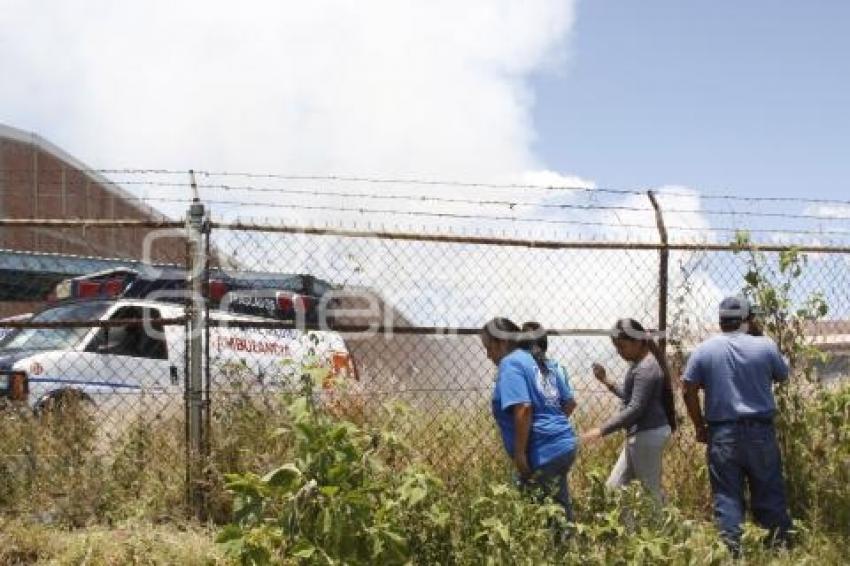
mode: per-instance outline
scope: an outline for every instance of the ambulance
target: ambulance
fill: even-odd
[[[139,406],[135,399],[143,398],[164,407],[168,402],[182,403],[186,385],[186,325],[167,322],[185,317],[186,275],[177,269],[153,277],[123,267],[59,282],[51,297],[54,303],[26,318],[30,323],[46,323],[44,328],[13,328],[0,341],[0,397],[29,404],[37,413],[70,399],[82,400],[97,407]],[[209,330],[202,333],[202,345],[208,365],[210,389],[239,387],[242,391],[273,392],[297,388],[306,374],[318,380],[318,387],[332,388],[335,383],[357,379],[357,372],[342,337],[336,332],[261,327],[271,321],[289,320],[299,311],[307,319],[313,318],[320,297],[304,291],[326,286],[309,276],[266,277],[259,280],[234,279],[223,276],[208,282]],[[62,322],[135,321],[129,325],[63,326]]]

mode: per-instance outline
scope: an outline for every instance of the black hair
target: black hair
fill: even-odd
[[[520,347],[527,350],[532,355],[541,371],[544,375],[548,374],[548,368],[546,364],[546,354],[548,347],[548,340],[545,328],[539,323],[534,321],[530,321],[523,324],[521,329],[523,334],[522,340]]]
[[[647,330],[636,320],[629,318],[624,318],[617,321],[611,336],[612,340],[625,340],[642,342],[647,346],[661,369],[663,376],[662,403],[671,430],[675,431],[677,427],[677,422],[671,372],[667,363],[665,353]]]
[[[521,345],[521,330],[514,322],[507,318],[501,317],[496,317],[487,322],[482,328],[482,334],[491,339],[508,343],[511,350],[515,349]]]

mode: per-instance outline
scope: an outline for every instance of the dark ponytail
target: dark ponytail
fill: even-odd
[[[649,337],[648,342],[649,348],[659,365],[662,371],[664,377],[662,395],[662,403],[667,419],[672,431],[677,430],[677,418],[676,414],[672,380],[672,374],[667,363],[665,354],[661,349],[658,343],[653,339]]]
[[[675,407],[675,399],[673,391],[673,379],[665,354],[649,332],[635,319],[619,319],[615,325],[615,331],[612,335],[612,339],[622,339],[642,342],[646,344],[650,352],[656,360],[663,374],[662,403],[671,431],[677,430],[677,417]]]
[[[538,366],[541,372],[544,376],[548,374],[549,370],[546,364],[546,354],[548,347],[548,340],[545,328],[539,322],[530,321],[523,324],[521,329],[523,334],[522,340],[520,346],[531,354]]]

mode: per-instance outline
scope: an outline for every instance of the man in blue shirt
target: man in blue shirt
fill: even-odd
[[[720,326],[722,333],[702,342],[690,356],[683,377],[685,402],[699,442],[708,443],[708,462],[715,517],[724,540],[735,555],[740,554],[741,525],[745,511],[744,484],[749,483],[751,509],[756,522],[769,530],[769,542],[787,544],[791,523],[787,509],[779,448],[776,439],[773,419],[776,409],[772,384],[788,379],[789,369],[775,343],[767,337],[750,335],[749,324],[755,325],[753,308],[745,297],[727,297],[720,304]],[[704,416],[699,400],[698,389],[704,389]]]

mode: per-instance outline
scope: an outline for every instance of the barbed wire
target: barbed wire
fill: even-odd
[[[229,191],[240,191],[260,193],[287,194],[309,196],[343,198],[349,197],[376,200],[395,200],[428,203],[441,203],[495,206],[506,206],[510,208],[522,207],[552,209],[603,210],[614,210],[644,212],[651,210],[647,207],[616,205],[570,204],[559,204],[509,200],[484,200],[418,195],[389,195],[309,189],[278,188],[246,186],[234,186],[222,184],[197,184],[197,189],[211,189]],[[192,187],[187,183],[141,182],[121,182],[123,185],[189,189]],[[163,200],[169,197],[127,197],[123,195],[108,195],[100,198],[119,198],[140,200],[144,198]],[[54,197],[71,196],[63,193],[46,193],[38,192],[39,197]],[[63,182],[39,182],[39,185],[62,186]],[[0,188],[0,193],[8,192],[4,189]],[[259,204],[246,202],[246,205]]]
[[[538,222],[546,224],[561,224],[595,226],[640,228],[656,231],[658,227],[654,224],[637,224],[621,222],[595,222],[533,217],[478,215],[444,212],[434,212],[388,209],[377,209],[365,207],[347,207],[285,203],[248,202],[242,201],[217,200],[205,200],[206,204],[229,206],[250,206],[300,210],[320,210],[366,214],[384,214],[446,218],[526,222]],[[694,231],[721,232],[733,231],[745,229],[741,226],[727,227],[698,227],[670,225],[666,227],[671,230]],[[799,230],[794,228],[793,233],[820,235],[850,235],[850,231],[820,230]],[[751,232],[787,233],[790,229],[746,229]]]
[[[727,194],[718,194],[699,192],[659,191],[658,195],[662,197],[669,196],[696,197],[706,200],[724,200],[746,202],[775,202],[796,203],[817,204],[850,205],[850,201],[839,199],[811,198],[803,197],[751,197]]]
[[[253,179],[273,179],[289,181],[321,181],[375,184],[402,184],[428,186],[509,189],[533,189],[549,191],[574,191],[628,195],[646,195],[647,189],[601,187],[582,185],[546,185],[530,183],[505,183],[426,179],[414,177],[405,178],[339,175],[304,175],[281,173],[261,173],[203,170],[193,170],[197,176],[208,177],[239,177]],[[679,191],[658,189],[659,196],[677,196],[750,202],[776,202],[850,205],[850,200],[838,199],[795,197],[755,197],[700,191]],[[75,173],[109,175],[142,175],[189,176],[189,170],[145,168],[79,169],[69,169]],[[32,175],[33,169],[0,168],[0,173],[8,172]],[[68,171],[68,168],[38,168],[39,173]],[[181,186],[188,186],[188,182],[175,184]]]
[[[385,195],[365,193],[355,193],[309,189],[283,189],[246,186],[214,185],[199,184],[198,188],[210,188],[228,191],[232,190],[252,192],[266,192],[280,194],[292,194],[323,197],[351,197],[382,200],[398,200],[428,203],[440,203],[506,206],[510,208],[523,207],[547,209],[563,209],[642,212],[654,213],[650,206],[640,207],[636,206],[559,203],[545,203],[511,200],[481,200],[445,197],[402,195]],[[850,219],[850,217],[812,214],[797,214],[777,212],[742,211],[711,209],[690,209],[664,208],[663,213],[696,214],[726,216],[773,217],[791,219],[812,219],[834,221]]]
[[[345,197],[363,198],[373,200],[395,200],[428,203],[438,203],[503,206],[510,208],[522,207],[552,209],[603,210],[616,210],[642,212],[650,211],[649,207],[643,207],[619,205],[607,205],[560,203],[547,203],[511,200],[475,199],[421,195],[411,195],[364,193],[345,192],[329,190],[243,186],[198,184],[198,188],[216,189],[228,191],[238,191],[324,197]]]
[[[190,182],[179,183],[175,182],[155,181],[147,180],[143,181],[137,180],[108,180],[81,179],[75,178],[76,179],[55,180],[50,180],[38,179],[34,186],[38,187],[45,186],[58,187],[65,186],[74,187],[85,186],[105,188],[110,188],[126,186],[145,186],[189,189],[192,186]],[[32,179],[10,179],[0,175],[0,182],[7,182],[30,183]]]
[[[214,185],[199,184],[198,188],[220,189],[227,191],[239,191],[282,194],[292,194],[323,197],[351,197],[382,200],[398,200],[431,203],[439,202],[457,204],[486,205],[506,206],[510,208],[522,207],[552,209],[601,210],[640,212],[654,212],[649,206],[642,207],[634,206],[563,203],[546,203],[515,200],[484,200],[418,195],[388,195],[365,193],[357,193],[311,189],[287,189],[247,186],[235,186],[222,184]],[[736,216],[771,217],[791,219],[815,219],[831,221],[850,219],[850,217],[812,214],[797,214],[776,212],[742,211],[711,209],[690,209],[664,208],[663,213],[698,214],[728,216]]]
[[[447,181],[412,178],[378,178],[350,176],[322,175],[295,175],[289,174],[225,172],[194,170],[195,176],[210,177],[239,177],[255,179],[273,179],[291,181],[325,181],[359,183],[420,185],[456,187],[506,189],[534,189],[550,191],[565,191],[602,192],[641,195],[646,191],[631,189],[614,189],[585,186],[558,186],[516,183],[502,183]],[[74,172],[105,175],[189,175],[189,171],[162,169],[73,169]],[[0,173],[5,172],[18,172],[31,175],[32,169],[0,169]],[[50,169],[38,169],[40,175]],[[56,168],[52,170],[60,173],[64,169]]]
[[[649,207],[617,205],[533,202],[517,200],[490,200],[417,195],[382,194],[350,192],[316,189],[280,188],[248,186],[238,186],[223,184],[199,184],[198,189],[215,189],[219,190],[298,195],[331,198],[361,198],[373,200],[391,200],[421,203],[467,204],[478,206],[504,206],[510,209],[519,208],[533,208],[562,210],[652,212]],[[715,216],[732,216],[810,220],[819,220],[831,222],[850,220],[850,216],[830,214],[799,214],[795,213],[751,210],[746,211],[687,208],[664,208],[664,214],[693,214]],[[184,200],[166,197],[144,196],[109,195],[101,197],[86,196],[89,200],[100,198],[105,200],[115,198],[145,202],[184,202]],[[129,185],[189,189],[189,185],[185,183],[172,183],[149,181],[131,181],[122,183]],[[51,198],[72,196],[60,193],[39,193],[39,197]],[[235,206],[236,201],[208,201]],[[264,205],[265,203],[244,201],[245,206]],[[62,182],[47,182],[39,184],[61,186]],[[0,192],[7,192],[1,187]]]
[[[445,212],[433,212],[387,209],[372,209],[364,207],[358,207],[352,208],[336,206],[310,205],[283,203],[245,203],[241,201],[226,201],[206,200],[207,204],[249,206],[298,210],[327,211],[364,214],[385,214],[403,216],[423,217],[493,221],[532,222],[537,223],[613,227],[615,226],[609,222],[594,222],[574,220],[552,219],[532,217],[508,216],[494,216],[465,214]],[[653,230],[657,228],[653,225],[624,224],[620,227],[640,228]]]
[[[122,203],[143,202],[179,202],[188,203],[192,202],[192,198],[188,197],[146,196],[124,195],[100,195],[98,196],[86,196],[85,201],[99,203],[115,201],[118,204]],[[59,193],[38,193],[39,198],[60,200],[64,198],[71,201],[83,195],[71,195]],[[0,189],[0,194],[15,194],[12,192],[7,192]],[[31,200],[28,204],[32,204]],[[81,206],[85,206],[84,202]]]
[[[603,228],[624,228],[650,231],[654,234],[657,229],[654,222],[643,224],[623,221],[616,211],[648,213],[653,211],[648,207],[596,203],[598,193],[645,195],[644,191],[581,187],[546,187],[541,185],[472,183],[418,179],[391,179],[319,175],[315,176],[198,171],[198,175],[209,178],[218,176],[296,180],[313,180],[376,183],[410,183],[433,186],[450,186],[588,191],[591,203],[568,203],[534,202],[516,199],[480,199],[425,195],[385,194],[296,187],[281,188],[221,183],[200,183],[199,188],[203,190],[241,191],[326,198],[382,200],[423,204],[463,204],[473,206],[499,206],[513,210],[520,207],[547,210],[599,211],[612,212],[617,222],[606,220],[596,221],[521,215],[477,214],[446,211],[442,212],[360,206],[350,207],[300,203],[254,202],[244,200],[210,199],[203,202],[214,207],[256,207],[302,211],[324,211],[365,215],[385,215],[494,222],[531,223],[545,225],[585,226]],[[715,197],[728,199],[729,209],[663,208],[664,215],[687,214],[736,218],[772,218],[803,221],[840,222],[850,218],[840,214],[818,214],[752,210],[738,211],[731,208],[732,201],[759,202],[824,203],[850,205],[850,201],[780,197],[741,197],[726,195],[698,195],[702,198]],[[743,229],[754,234],[802,235],[816,237],[848,237],[850,231],[826,229],[809,229],[805,226],[776,228],[763,226],[746,228],[741,225],[700,227],[668,224],[668,230],[688,233],[733,234]],[[110,180],[80,179],[76,174],[72,179],[52,180],[38,179],[37,186],[70,186],[86,184],[106,190],[123,185],[188,190],[190,183],[147,179]],[[122,190],[122,194],[86,195],[86,201],[93,202],[188,205],[192,201],[189,195],[185,197],[158,196],[145,193],[140,197]],[[101,169],[79,170],[74,173],[94,172],[106,174],[188,175],[187,171],[160,169]],[[38,198],[74,199],[79,196],[63,192],[38,192]],[[168,213],[147,206],[149,213],[166,218]],[[657,193],[662,197],[677,194],[669,191]],[[72,214],[77,207],[73,202],[69,207]],[[695,196],[692,192],[679,195]],[[30,174],[30,170],[16,170]]]
[[[536,216],[525,217],[519,216],[502,216],[477,214],[466,214],[446,212],[432,212],[392,209],[380,209],[364,207],[347,207],[285,203],[250,202],[235,200],[204,200],[204,204],[226,207],[243,207],[272,208],[284,210],[303,210],[354,213],[364,215],[383,215],[424,217],[448,219],[548,224],[613,228],[633,228],[657,232],[657,226],[653,224],[638,224],[625,222],[587,221],[564,219],[541,218]],[[711,233],[732,233],[740,231],[764,234],[794,234],[814,236],[850,236],[850,231],[834,230],[813,230],[793,228],[748,228],[740,225],[728,226],[712,226],[700,227],[676,225],[667,225],[668,230],[675,231]],[[187,205],[193,202],[191,198],[157,197],[126,197],[115,200],[119,202],[136,201],[150,203],[166,203]],[[155,215],[165,218],[170,217],[167,213],[155,210]],[[113,201],[112,197],[106,197],[95,201]]]

